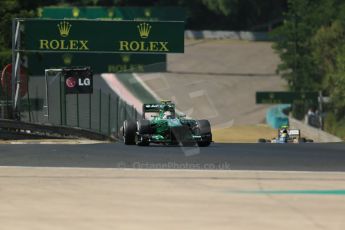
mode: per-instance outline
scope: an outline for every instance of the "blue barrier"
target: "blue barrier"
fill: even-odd
[[[288,116],[283,113],[282,111],[287,108],[290,107],[290,104],[283,104],[275,106],[269,108],[266,113],[266,120],[267,124],[271,126],[273,128],[277,129],[284,125],[289,125],[289,121]]]

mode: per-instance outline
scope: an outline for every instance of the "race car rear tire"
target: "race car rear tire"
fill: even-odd
[[[202,141],[198,141],[198,143],[197,143],[199,147],[206,147],[210,145],[212,141],[211,125],[210,124],[208,120],[197,120],[197,127],[198,135],[202,136]]]
[[[298,141],[298,143],[306,143],[307,142],[306,138],[299,138]]]
[[[127,120],[125,120],[123,126],[123,137],[125,145],[135,145],[136,143],[136,136],[137,126],[135,122]]]
[[[266,143],[267,142],[266,139],[260,138],[259,140],[258,138],[258,143]]]

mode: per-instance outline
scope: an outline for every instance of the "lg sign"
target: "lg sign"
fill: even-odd
[[[68,77],[66,80],[66,86],[69,88],[73,88],[78,85],[79,86],[90,86],[91,84],[91,79],[87,78],[82,79],[80,78],[76,79],[78,78],[72,77]]]
[[[80,79],[79,78],[78,85],[81,86],[90,86],[91,84],[91,79],[87,78],[86,77],[83,81]]]
[[[65,90],[66,94],[75,94],[79,93],[81,94],[86,93],[84,94],[89,94],[93,92],[93,88],[92,73],[90,69],[91,68],[73,68],[69,69],[64,69],[63,72],[64,77],[65,81]]]
[[[75,77],[68,77],[66,80],[66,86],[69,88],[74,88],[76,85],[77,81]]]

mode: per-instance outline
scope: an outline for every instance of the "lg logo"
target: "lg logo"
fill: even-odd
[[[75,87],[77,82],[75,78],[73,77],[68,77],[66,80],[66,86],[69,88],[74,88]]]
[[[78,81],[78,85],[81,86],[90,86],[91,84],[91,79],[87,78],[84,78],[83,80],[79,78]]]
[[[77,82],[76,78],[74,77],[68,77],[66,80],[66,86],[69,88],[74,88],[76,86]],[[91,79],[87,78],[81,79],[80,77],[78,80],[78,86],[90,86],[91,84]]]
[[[92,94],[93,92],[93,76],[91,71],[89,67],[80,68],[76,67],[77,68],[65,69],[63,70],[63,74],[65,81],[65,93],[68,94]]]

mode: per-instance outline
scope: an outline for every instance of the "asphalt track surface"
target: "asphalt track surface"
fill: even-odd
[[[162,168],[179,169],[202,169],[245,170],[266,170],[289,171],[345,171],[345,143],[329,144],[219,144],[214,143],[209,147],[204,148],[192,147],[162,146],[157,145],[148,147],[130,146],[126,146],[122,143],[111,143],[109,144],[73,145],[35,144],[21,144],[17,145],[5,144],[0,145],[0,166],[26,166],[49,167],[80,167],[103,168],[141,168],[158,169]]]

